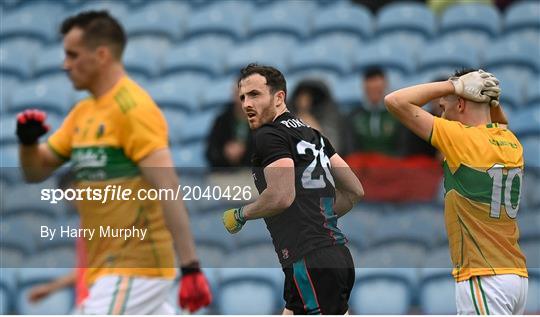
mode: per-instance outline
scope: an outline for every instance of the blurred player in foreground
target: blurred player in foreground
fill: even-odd
[[[445,202],[445,219],[456,286],[456,302],[458,314],[523,314],[528,290],[528,276],[525,257],[518,246],[519,233],[516,218],[518,212],[523,170],[523,150],[519,141],[507,127],[508,122],[498,102],[500,92],[498,80],[491,74],[483,71],[465,70],[457,73],[447,81],[429,83],[401,89],[386,96],[385,103],[390,112],[417,135],[426,140],[444,154]],[[440,98],[440,105],[443,111],[441,119],[420,108],[434,98]]]
[[[344,314],[348,312],[348,301],[354,282],[355,275],[352,257],[345,244],[347,240],[337,227],[337,219],[348,212],[359,199],[364,196],[362,185],[350,168],[336,152],[328,139],[292,115],[286,107],[286,82],[281,72],[273,67],[250,64],[242,70],[238,83],[240,99],[250,127],[254,131],[255,151],[253,162],[253,176],[260,195],[256,201],[240,208],[227,210],[223,216],[224,225],[230,233],[237,233],[248,220],[264,218],[285,274],[284,297],[286,304],[284,314]]]
[[[126,75],[121,60],[126,41],[124,31],[117,21],[104,11],[89,11],[66,19],[61,27],[66,55],[63,66],[76,89],[89,91],[91,97],[79,102],[68,115],[59,129],[44,143],[38,144],[38,138],[48,131],[44,113],[36,110],[27,110],[17,116],[17,133],[20,143],[20,161],[27,181],[38,182],[47,178],[56,169],[68,160],[72,162],[78,188],[104,189],[111,184],[136,192],[140,189],[176,189],[179,181],[174,170],[168,145],[167,126],[162,114],[149,95]],[[88,199],[77,202],[82,228],[99,230],[99,226],[110,226],[114,228],[146,228],[148,233],[144,239],[134,238],[95,237],[86,241],[88,267],[85,280],[89,286],[89,295],[80,306],[80,314],[171,314],[175,312],[167,302],[169,291],[176,273],[174,249],[180,262],[182,277],[179,298],[181,307],[193,312],[211,303],[211,295],[207,281],[200,270],[186,210],[182,200],[111,200],[105,203]]]

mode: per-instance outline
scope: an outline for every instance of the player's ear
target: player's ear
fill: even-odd
[[[100,46],[96,48],[96,53],[98,58],[98,62],[101,64],[102,64],[108,61],[112,58],[113,58],[111,50],[108,47],[104,46]]]
[[[285,102],[285,92],[283,90],[279,90],[281,91],[276,92],[275,97],[275,104],[276,106],[281,104]]]
[[[457,109],[458,107],[458,112],[461,113],[465,111],[466,105],[466,100],[460,97],[458,99]]]

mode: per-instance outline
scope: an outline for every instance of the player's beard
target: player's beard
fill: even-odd
[[[275,117],[277,112],[275,107],[273,106],[274,102],[274,98],[272,97],[271,97],[268,103],[265,105],[261,107],[261,112],[256,114],[256,118],[253,122],[248,120],[249,125],[252,130],[255,130],[266,124],[272,123]]]

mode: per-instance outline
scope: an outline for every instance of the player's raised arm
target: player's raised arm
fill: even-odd
[[[409,129],[424,140],[428,140],[432,130],[433,124],[433,115],[427,111],[423,110],[421,107],[430,101],[454,93],[454,86],[448,81],[443,81],[412,86],[395,91],[384,97],[385,104],[390,113],[391,113]]]
[[[453,77],[446,81],[422,84],[409,87],[398,90],[391,93],[385,97],[385,105],[390,112],[408,128],[424,140],[428,140],[431,134],[433,127],[433,115],[420,108],[425,104],[434,99],[440,98],[444,96],[456,95],[470,101],[482,103],[497,102],[500,94],[500,90],[498,86],[498,80],[491,74],[480,70],[471,72],[459,77]]]
[[[44,143],[40,144],[38,142],[39,138],[49,131],[50,127],[45,123],[46,119],[46,113],[34,109],[25,111],[17,115],[17,123],[16,132],[19,142],[19,157],[21,166],[25,180],[29,182],[39,182],[50,176],[58,167],[62,165],[64,161],[54,153],[48,145]]]
[[[330,159],[332,168],[331,170],[335,181],[336,191],[336,197],[334,205],[334,212],[340,217],[342,216],[352,209],[354,205],[364,197],[364,190],[360,181],[348,165],[338,154],[334,154]]]

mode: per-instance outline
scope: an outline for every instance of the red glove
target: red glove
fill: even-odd
[[[182,274],[181,283],[179,291],[179,302],[182,309],[187,309],[192,313],[210,304],[212,300],[212,296],[207,279],[201,271],[198,263],[195,263],[181,268]]]
[[[21,144],[26,145],[31,145],[36,144],[39,138],[50,130],[49,126],[45,124],[46,113],[35,109],[30,109],[32,110],[27,110],[17,115],[17,121],[16,134],[18,137]]]

